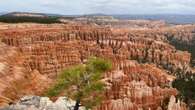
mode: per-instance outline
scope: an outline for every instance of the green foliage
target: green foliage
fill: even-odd
[[[89,61],[87,63],[87,70],[88,68],[90,72],[91,71],[97,73],[99,72],[100,73],[105,71],[111,68],[111,63],[109,61],[105,61],[104,59],[93,57],[89,58]]]
[[[188,51],[190,53],[191,53],[192,60],[195,60],[195,44],[194,43],[192,44],[187,43],[183,42],[185,43],[175,40],[169,40],[171,41],[171,45],[174,45],[177,50]],[[193,64],[191,65],[195,66],[194,62],[192,62]],[[192,41],[195,42],[195,39]]]
[[[35,17],[21,16],[0,16],[0,22],[9,23],[22,23],[26,22],[37,23],[49,24],[54,23],[60,23],[59,19],[58,21],[59,17]]]
[[[69,68],[65,70],[58,76],[56,84],[48,90],[47,96],[53,97],[51,96],[56,96],[63,92],[65,95],[75,100],[79,100],[84,105],[88,108],[90,108],[100,103],[102,98],[105,86],[104,82],[100,80],[103,78],[103,73],[107,71],[112,68],[111,62],[108,61],[100,58],[92,57],[91,58],[90,57],[86,63],[86,64],[79,65]]]
[[[181,99],[188,104],[189,107],[190,105],[190,103],[195,101],[195,75],[193,74],[186,74],[184,75],[178,76],[177,79],[174,80],[172,84],[172,85],[175,89],[176,87],[178,91],[179,89],[179,98]]]

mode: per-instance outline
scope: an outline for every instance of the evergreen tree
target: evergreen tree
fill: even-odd
[[[74,110],[78,110],[80,105],[84,105],[87,109],[92,107],[95,106],[100,103],[101,99],[103,98],[103,94],[105,87],[105,83],[102,81],[101,80],[103,77],[103,73],[111,69],[111,62],[105,60],[100,58],[93,57],[89,59],[88,60],[86,64],[84,64],[78,65],[65,70],[59,76],[56,83],[53,87],[49,89],[47,95],[50,96],[56,96],[63,92],[65,95],[66,96],[74,100],[76,100],[76,103],[74,107]]]
[[[178,75],[176,79],[174,80],[172,84],[175,89],[176,87],[179,92],[179,95],[178,95],[180,99],[181,99],[185,102],[187,103],[187,104],[190,108],[190,110],[194,110],[195,108],[195,106],[193,104],[195,101],[195,75],[193,74],[186,74],[182,75]]]

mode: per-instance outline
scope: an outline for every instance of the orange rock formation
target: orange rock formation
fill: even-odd
[[[137,110],[144,109],[159,110],[163,109],[164,100],[177,94],[177,90],[170,87],[172,80],[174,80],[174,73],[179,70],[181,70],[185,73],[192,70],[189,65],[191,60],[191,53],[176,50],[174,46],[170,45],[168,40],[174,35],[174,39],[179,39],[185,41],[191,40],[192,31],[195,27],[191,26],[161,27],[161,29],[155,29],[151,28],[141,29],[114,28],[93,25],[67,24],[53,24],[49,25],[27,24],[20,24],[17,26],[4,26],[0,33],[1,44],[0,45],[0,97],[0,102],[2,105],[8,103],[10,100],[14,100],[26,94],[39,94],[43,93],[45,88],[47,88],[49,83],[53,81],[60,71],[70,66],[82,63],[90,56],[97,56],[110,59],[113,63],[113,71],[106,73],[105,78],[107,81],[108,87],[105,95],[105,99],[100,106],[95,108],[98,110]],[[169,107],[175,108],[172,106],[181,106],[181,110],[185,110],[185,104],[179,104],[175,105],[173,104]],[[180,37],[185,34],[186,38]],[[173,110],[177,109],[169,109]]]

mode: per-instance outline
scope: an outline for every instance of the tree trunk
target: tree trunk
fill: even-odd
[[[78,101],[77,99],[74,107],[74,110],[79,110],[80,102],[79,98]]]

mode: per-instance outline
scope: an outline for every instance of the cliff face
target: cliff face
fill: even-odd
[[[130,36],[135,37],[141,37],[141,39],[146,38],[150,39],[154,39],[156,41],[162,41],[170,44],[176,48],[178,50],[187,51],[191,53],[192,54],[191,57],[192,58],[191,62],[193,63],[193,61],[195,58],[195,50],[194,52],[195,44],[194,46],[195,38],[195,25],[178,25],[174,26],[165,26],[160,28],[152,29],[148,28],[140,29],[141,28],[133,29],[129,29],[125,28],[121,29],[116,29],[118,30],[113,32],[117,33],[122,34],[120,33],[127,34]]]
[[[172,45],[173,45],[178,49],[185,51],[189,51],[192,55],[191,54],[192,59],[191,61],[192,65],[194,65],[195,67],[195,49],[194,51],[195,45],[195,26],[193,25],[189,25],[185,26],[177,26],[176,28],[166,29],[167,33],[165,35],[168,39]]]
[[[161,70],[154,66],[150,65],[139,65],[139,64],[135,66],[132,65],[127,67],[126,66],[124,70],[118,71],[113,72],[108,74],[107,79],[109,83],[110,87],[106,93],[106,101],[98,108],[96,109],[105,110],[130,110],[149,109],[156,110],[157,108],[161,108],[162,104],[165,99],[170,97],[170,95],[176,95],[177,91],[176,90],[172,88],[168,88],[168,85],[170,81],[174,79],[174,77],[170,76],[164,71]]]
[[[45,88],[55,79],[59,72],[68,67],[74,65],[84,62],[89,56],[97,56],[110,59],[113,63],[113,70],[105,75],[105,79],[108,85],[105,95],[105,99],[101,105],[94,109],[101,110],[130,110],[149,109],[154,110],[159,109],[164,109],[164,100],[177,94],[177,90],[169,86],[174,78],[174,74],[180,71],[184,73],[191,72],[190,61],[192,56],[187,52],[179,51],[175,49],[175,47],[169,44],[167,39],[167,30],[163,28],[160,30],[151,29],[143,30],[132,30],[117,28],[119,29],[93,25],[58,24],[52,25],[23,25],[16,28],[11,27],[10,29],[2,30],[0,33],[1,45],[0,49],[2,50],[0,56],[0,81],[2,86],[0,89],[1,100],[2,104],[9,102],[7,98],[13,99],[14,100],[26,94],[39,94],[43,93]],[[184,105],[177,104],[177,106],[182,106],[180,110],[186,110]],[[10,92],[10,91],[20,90],[15,92]]]
[[[25,61],[24,55],[23,54],[19,52],[18,48],[8,46],[2,43],[0,43],[0,88],[0,104],[1,106],[10,102],[28,93],[38,93],[45,88],[44,86],[49,80],[44,76],[39,73],[39,71],[35,70],[33,70],[33,71],[23,65]]]

